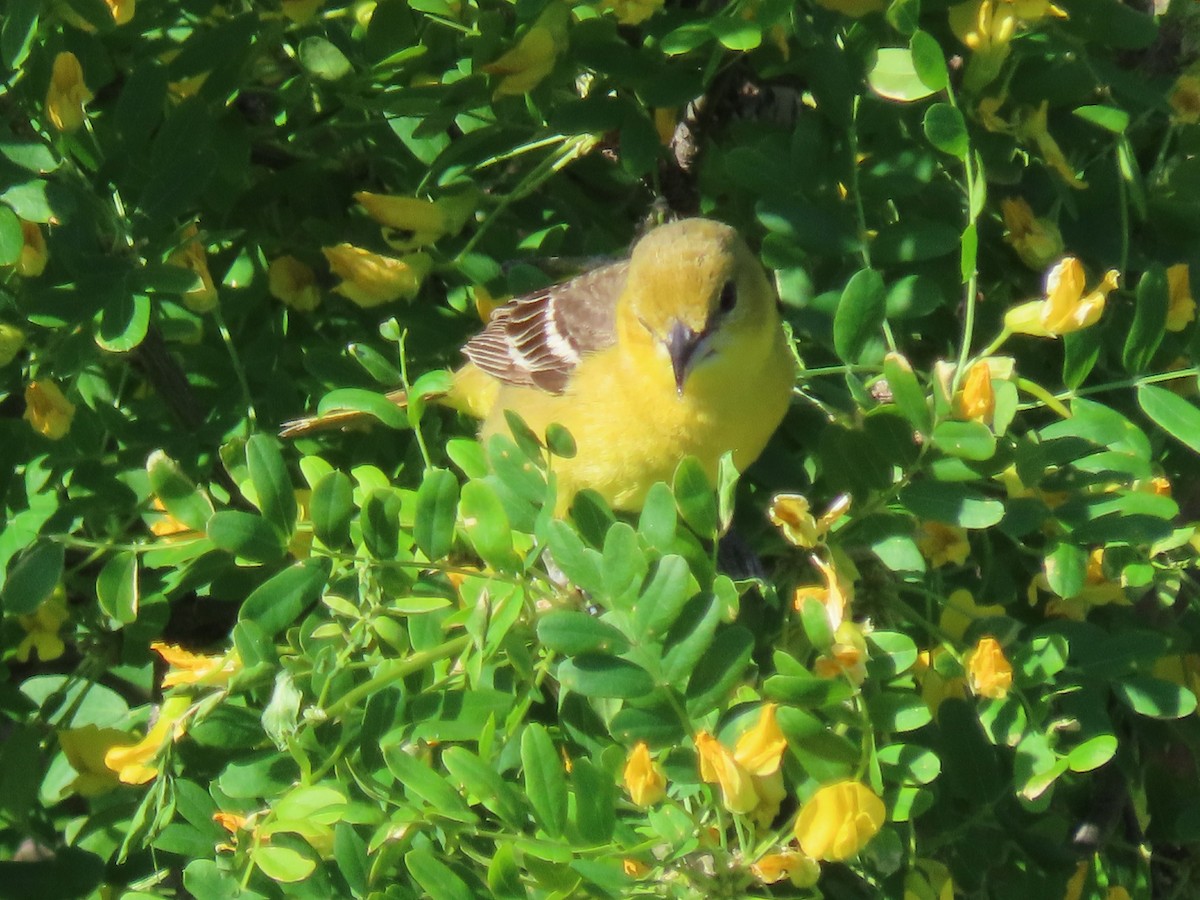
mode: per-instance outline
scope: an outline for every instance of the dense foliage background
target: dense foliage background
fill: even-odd
[[[745,0],[726,4],[644,0],[384,0],[360,3],[127,0],[7,0],[0,32],[0,490],[6,516],[0,539],[0,897],[531,897],[1194,897],[1200,859],[1198,508],[1197,329],[1187,267],[1200,261],[1200,14],[1195,3],[1103,0]],[[381,398],[397,386],[432,394],[495,303],[624,252],[650,219],[702,213],[737,225],[775,276],[801,364],[793,408],[762,460],[712,487],[690,462],[634,516],[615,516],[585,494],[567,521],[553,518],[553,461],[529,432],[477,445],[470,421],[419,401],[400,411]],[[278,442],[279,424],[318,406],[366,411],[375,427]]]

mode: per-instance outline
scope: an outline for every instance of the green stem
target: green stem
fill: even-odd
[[[872,264],[865,211],[862,201],[859,173],[859,149],[857,129],[857,117],[859,109],[860,96],[856,94],[853,101],[851,120],[848,135],[850,158],[850,193],[852,197],[856,216],[856,224],[861,258],[865,268],[872,269]],[[885,319],[882,326],[889,352],[897,352],[897,345],[890,324]]]
[[[230,357],[232,367],[239,385],[247,412],[245,429],[247,436],[253,432],[257,417],[244,367],[236,350],[230,333],[223,318],[219,305],[212,310],[212,315]]]
[[[1060,400],[1039,384],[1024,378],[1017,378],[1017,384],[1018,388],[1042,400],[1043,404],[1049,407],[1065,419],[1069,419],[1073,416],[1070,411]]]
[[[985,359],[994,355],[1013,333],[1005,326],[994,340],[983,350],[978,355],[978,359]]]
[[[950,393],[951,397],[955,395],[964,376],[971,353],[976,314],[978,287],[978,265],[972,265],[966,285],[963,333],[957,364],[953,376]],[[978,221],[978,213],[973,209],[976,192],[976,183],[981,173],[976,172],[975,159],[972,150],[969,145],[963,156],[964,174],[968,213],[966,231],[976,226]],[[960,110],[952,88],[947,87],[946,94],[948,102],[954,109]]]
[[[380,667],[378,674],[344,694],[323,711],[326,718],[335,720],[368,696],[386,688],[413,673],[421,670],[440,660],[452,657],[468,647],[471,641],[470,636],[462,636],[446,642],[432,649],[415,653],[403,659],[393,659],[385,661]]]

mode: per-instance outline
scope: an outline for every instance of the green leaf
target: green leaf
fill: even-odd
[[[98,602],[105,613],[122,624],[129,624],[137,620],[140,595],[138,579],[138,555],[132,552],[118,552],[107,561],[97,577],[96,588]]]
[[[32,613],[50,597],[63,575],[65,551],[62,545],[42,538],[19,556],[13,564],[4,583],[0,597],[4,610],[11,615],[23,615]]]
[[[310,502],[310,515],[315,536],[328,547],[334,548],[346,546],[350,540],[350,523],[354,513],[353,494],[353,485],[349,477],[339,471],[331,471],[322,476],[314,485]]]
[[[1122,358],[1125,369],[1135,374],[1145,371],[1150,364],[1164,336],[1169,304],[1169,292],[1165,268],[1156,262],[1145,272],[1138,283],[1133,321],[1125,341]]]
[[[932,91],[943,91],[949,84],[949,74],[944,54],[938,41],[925,31],[915,31],[910,40],[910,49],[913,68],[921,82]]]
[[[258,562],[272,562],[282,557],[287,548],[278,530],[260,515],[234,510],[224,510],[213,514],[206,527],[208,536],[217,547],[241,558]]]
[[[1076,772],[1087,772],[1098,768],[1109,762],[1115,755],[1118,748],[1118,741],[1115,735],[1108,734],[1100,734],[1085,741],[1074,748],[1068,753],[1067,760],[1070,770]]]
[[[717,38],[720,44],[731,51],[740,52],[750,51],[760,46],[762,39],[762,27],[752,20],[735,17],[723,17],[719,16],[710,20],[709,25],[711,31]]]
[[[523,824],[527,813],[520,794],[516,787],[508,782],[493,768],[473,753],[461,746],[447,747],[442,756],[442,763],[466,795],[469,803],[479,802],[495,813],[508,824],[514,826]]]
[[[98,346],[107,351],[119,353],[127,352],[140,345],[148,333],[151,307],[150,298],[144,294],[122,291],[107,301],[99,314],[95,339]]]
[[[538,621],[537,634],[540,641],[552,651],[567,656],[575,656],[586,653],[623,654],[630,648],[629,640],[616,628],[584,612],[572,610],[563,610],[546,614]]]
[[[912,51],[908,48],[882,48],[877,51],[875,64],[867,78],[869,85],[876,93],[885,98],[902,102],[910,102],[922,99],[935,93],[937,89],[929,87],[918,73]],[[923,74],[928,76],[929,72],[923,69]]]
[[[22,228],[19,217],[7,206],[0,204],[0,266],[11,266],[19,261],[24,244]]]
[[[715,539],[717,535],[718,521],[716,500],[713,487],[698,460],[691,456],[685,456],[674,471],[673,490],[680,515],[696,534],[705,539]]]
[[[643,669],[631,661],[600,653],[584,653],[566,660],[559,666],[558,677],[562,688],[573,691],[587,697],[599,698],[632,699],[645,696],[654,689],[654,679]]]
[[[247,597],[239,611],[239,622],[251,621],[266,634],[273,637],[293,622],[309,606],[317,600],[329,577],[332,561],[327,558],[311,558],[281,571],[258,587]]]
[[[876,631],[867,635],[868,645],[872,648],[871,657],[871,666],[885,679],[890,679],[907,671],[917,662],[918,652],[915,642],[906,635],[898,632]]]
[[[1167,434],[1182,442],[1194,451],[1200,454],[1200,409],[1187,400],[1165,389],[1152,385],[1145,384],[1139,386],[1137,390],[1138,403],[1144,413]]]
[[[943,452],[958,458],[976,461],[986,461],[994,456],[996,448],[996,439],[991,430],[981,422],[948,420],[942,422],[935,427],[931,436],[933,445]]]
[[[0,23],[0,60],[8,70],[16,70],[25,60],[28,54],[37,29],[39,16],[43,8],[42,0],[11,0],[7,5],[5,15]],[[25,896],[32,896],[41,892],[31,890]]]
[[[677,555],[667,555],[660,560],[651,580],[637,600],[634,609],[634,625],[638,633],[649,640],[657,640],[667,633],[697,589],[686,560]]]
[[[309,74],[326,81],[336,81],[351,73],[353,68],[349,60],[343,52],[328,40],[319,36],[310,36],[301,41],[299,48],[300,63]]]
[[[394,775],[407,795],[422,799],[431,808],[424,814],[433,818],[444,817],[465,824],[475,824],[478,818],[467,806],[462,798],[443,776],[426,763],[410,754],[401,743],[393,743],[382,746],[384,758],[389,771]]]
[[[991,498],[963,484],[925,480],[916,482],[902,489],[899,496],[901,503],[920,518],[955,524],[968,529],[981,529],[993,526],[1003,519],[1005,510],[1003,502]]]
[[[509,571],[519,568],[519,560],[514,551],[512,532],[504,507],[493,488],[484,481],[471,481],[462,487],[458,516],[465,534],[478,555],[487,563],[500,570]]]
[[[1088,552],[1075,544],[1059,543],[1045,558],[1044,567],[1050,589],[1059,597],[1068,598],[1076,596],[1084,587],[1088,562]]]
[[[566,428],[556,423],[552,423],[546,428],[545,439],[546,447],[553,456],[563,459],[571,459],[575,457],[577,448],[574,438]]]
[[[546,729],[541,724],[533,723],[525,728],[521,738],[521,759],[525,792],[540,827],[552,838],[561,838],[567,818],[568,796],[563,764]]]
[[[879,749],[877,756],[882,765],[894,770],[900,780],[922,784],[929,784],[941,773],[941,761],[932,750],[913,744],[890,744]]]
[[[884,360],[884,375],[895,402],[901,413],[918,432],[928,434],[932,427],[932,417],[926,392],[920,385],[910,364],[904,356],[896,353],[889,353]]]
[[[884,732],[903,732],[915,730],[924,726],[933,719],[928,706],[918,694],[885,691],[870,698],[868,705],[872,725],[877,729]]]
[[[1197,698],[1191,691],[1174,683],[1146,676],[1130,675],[1112,684],[1115,694],[1136,713],[1155,719],[1178,719],[1189,715],[1197,709]]]
[[[1072,112],[1076,116],[1114,134],[1123,134],[1126,130],[1130,121],[1129,113],[1122,109],[1115,107],[1100,105],[1085,105],[1075,108]]]
[[[754,636],[749,630],[740,626],[731,626],[720,630],[689,678],[686,693],[687,708],[690,715],[698,719],[719,706],[726,698],[750,664],[755,641]]]
[[[452,473],[443,469],[434,468],[426,471],[416,497],[416,513],[413,525],[413,536],[418,546],[430,561],[436,561],[444,558],[450,551],[453,545],[459,496],[459,483]]]
[[[172,516],[189,528],[201,533],[207,527],[212,513],[212,502],[187,476],[177,463],[161,450],[155,450],[146,460],[146,473],[150,479],[150,489]]]
[[[853,275],[841,293],[833,323],[833,336],[835,350],[843,361],[853,364],[858,362],[868,344],[878,337],[882,328],[886,311],[886,295],[882,278],[878,272],[872,269],[862,269]]]
[[[346,411],[358,412],[377,419],[389,428],[400,430],[409,428],[409,420],[406,412],[384,394],[356,388],[346,388],[332,391],[325,395],[318,405],[318,415],[324,415]]]
[[[970,147],[969,138],[964,119],[958,109],[947,103],[936,103],[927,110],[922,123],[926,137],[934,147],[958,159],[965,159]]]
[[[296,523],[297,509],[293,487],[276,438],[263,434],[255,434],[250,437],[246,444],[246,459],[249,475],[255,491],[256,504],[267,520],[286,537],[291,535]]]
[[[571,774],[571,779],[575,801],[575,821],[577,830],[586,841],[594,845],[602,845],[611,840],[615,826],[615,809],[616,791],[612,777],[606,771],[585,758],[575,759]]]
[[[250,858],[263,873],[272,880],[283,883],[294,883],[302,881],[310,876],[316,868],[316,861],[291,848],[272,844],[268,845],[259,844],[251,849]]]

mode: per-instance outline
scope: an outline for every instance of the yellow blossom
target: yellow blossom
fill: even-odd
[[[1077,189],[1087,188],[1087,183],[1077,177],[1058,144],[1048,131],[1048,101],[1043,101],[1038,108],[1026,111],[1017,128],[1017,136],[1024,141],[1032,142],[1041,154],[1044,162],[1053,170],[1070,186]]]
[[[75,405],[68,401],[55,382],[47,380],[37,380],[27,385],[24,396],[26,405],[24,417],[36,431],[51,440],[59,440],[69,432],[76,409]]]
[[[17,621],[26,634],[15,648],[14,655],[19,662],[27,662],[30,657],[34,653],[39,661],[44,662],[56,659],[64,653],[65,645],[59,634],[60,628],[70,619],[61,586],[51,596],[37,607],[32,613],[18,616]]]
[[[731,812],[744,814],[752,811],[761,802],[754,785],[752,775],[739,765],[730,751],[714,737],[703,730],[694,737],[699,758],[701,779],[706,782],[718,784],[722,792],[723,804]]]
[[[814,859],[830,861],[842,861],[857,855],[882,827],[886,814],[883,802],[870,788],[855,780],[844,780],[821,787],[803,806],[795,825],[795,835],[803,852]]]
[[[959,397],[958,413],[961,418],[978,421],[988,425],[992,422],[995,409],[995,395],[993,390],[990,368],[986,360],[979,360],[969,369]]]
[[[296,24],[303,24],[311,20],[315,15],[317,11],[323,4],[323,0],[282,0],[281,6],[283,14],[287,19]]]
[[[813,887],[820,878],[820,866],[816,860],[795,849],[787,849],[782,851],[764,855],[751,865],[750,871],[760,881],[765,884],[773,884],[788,878],[794,887],[803,888]]]
[[[758,776],[771,775],[779,769],[787,741],[777,723],[775,712],[778,704],[766,703],[761,708],[757,721],[749,730],[742,734],[735,746],[734,757],[737,763],[752,774]]]
[[[1093,607],[1111,605],[1129,605],[1129,600],[1121,584],[1108,578],[1104,571],[1104,548],[1095,548],[1090,552],[1085,573],[1084,585],[1078,593],[1070,597],[1055,596],[1046,603],[1045,614],[1049,617],[1065,618],[1082,622]],[[1052,593],[1047,573],[1040,573],[1031,583],[1027,592],[1031,604],[1036,603],[1039,591]]]
[[[955,900],[955,886],[949,869],[944,864],[931,859],[918,859],[914,867],[906,873],[904,884],[904,900]]]
[[[976,116],[985,129],[994,133],[1007,133],[1012,130],[1012,126],[998,114],[1007,100],[1007,96],[1004,92],[1000,94],[981,98],[976,107]]]
[[[846,677],[856,686],[862,684],[866,676],[866,663],[868,655],[862,626],[852,621],[845,621],[834,632],[834,642],[827,652],[815,660],[813,670],[818,677],[827,678]]]
[[[166,264],[191,271],[198,279],[200,283],[181,294],[181,298],[185,306],[194,313],[203,314],[211,311],[217,306],[219,297],[208,267],[206,250],[198,238],[198,226],[192,222],[182,233],[184,241],[180,247],[167,257]]]
[[[989,698],[998,699],[1005,697],[1011,687],[1013,674],[1012,668],[999,643],[994,637],[985,636],[964,656],[964,663],[970,688],[975,695]]]
[[[624,858],[622,861],[622,868],[623,872],[627,877],[634,878],[642,878],[651,871],[649,866],[639,860],[632,858]]]
[[[344,242],[338,246],[322,248],[334,274],[343,280],[333,289],[361,307],[369,308],[402,299],[409,300],[416,296],[423,280],[431,268],[431,259],[424,253],[415,253],[400,259],[382,256]]]
[[[482,67],[484,72],[501,77],[494,92],[498,96],[522,95],[536,87],[553,69],[559,55],[567,45],[567,33],[570,14],[567,6],[558,0],[552,0],[515,46],[491,63]]]
[[[947,699],[965,699],[967,695],[966,677],[961,674],[953,674],[960,671],[951,654],[943,647],[938,647],[931,650],[921,651],[914,667],[914,676],[921,689],[921,696],[932,714],[936,717],[940,705]]]
[[[956,641],[961,641],[972,622],[978,619],[1005,615],[1005,608],[999,604],[977,605],[971,592],[965,589],[959,589],[954,591],[947,597],[939,619],[939,628]]]
[[[15,266],[16,275],[27,278],[33,278],[42,274],[46,267],[49,256],[44,236],[39,225],[22,219],[20,223],[22,232],[23,244],[20,252],[20,256]]]
[[[637,743],[631,752],[624,770],[624,783],[634,803],[642,807],[650,806],[662,799],[665,794],[666,779],[663,774],[650,757],[647,744],[643,741]]]
[[[819,520],[811,514],[809,501],[802,494],[780,493],[773,497],[767,514],[772,523],[781,530],[785,538],[793,545],[804,548],[811,548],[821,541],[832,526],[848,511],[851,501],[850,495],[844,494],[835,499]]]
[[[10,363],[24,346],[25,335],[19,328],[5,323],[0,323],[0,366],[4,366]]]
[[[397,195],[386,195],[360,191],[353,197],[369,216],[385,228],[384,239],[392,248],[402,252],[433,244],[444,236],[452,236],[461,231],[477,206],[477,193],[464,192],[433,200]]]
[[[1064,893],[1064,900],[1081,900],[1083,892],[1091,866],[1087,860],[1080,860],[1077,864],[1074,872],[1067,882]]]
[[[85,121],[85,106],[93,96],[86,86],[81,65],[77,57],[72,52],[60,52],[54,59],[51,78],[45,103],[47,119],[54,128],[63,133],[71,133],[79,129]]]
[[[1012,3],[1005,0],[969,0],[950,7],[948,13],[949,23],[952,31],[961,43],[974,52],[997,52],[1009,43],[1020,21]]]
[[[830,629],[835,630],[841,625],[852,600],[852,585],[845,582],[833,566],[814,556],[813,562],[825,580],[825,586],[805,585],[796,588],[793,595],[793,604],[797,611],[802,611],[806,599],[813,598],[824,607]]]
[[[883,10],[885,0],[817,0],[818,5],[830,10],[852,17],[858,18],[870,13]]]
[[[133,19],[135,12],[135,0],[104,0],[110,11],[113,17],[115,24],[120,25],[126,24]]]
[[[84,797],[96,796],[119,786],[119,780],[114,772],[105,765],[104,758],[109,749],[127,741],[127,735],[118,729],[110,728],[100,728],[92,723],[81,727],[63,730],[58,733],[59,744],[68,761],[78,774],[67,789]]]
[[[142,740],[130,745],[112,747],[106,753],[104,759],[105,765],[117,774],[122,782],[135,785],[147,783],[156,777],[159,770],[153,763],[167,743],[177,741],[183,736],[185,729],[183,718],[190,705],[190,700],[185,696],[171,696],[166,699],[160,707],[157,719]]]
[[[1168,99],[1173,114],[1172,118],[1176,121],[1183,124],[1195,124],[1200,121],[1200,77],[1192,74],[1184,74],[1179,76],[1171,90]]]
[[[665,0],[602,0],[602,7],[613,11],[620,25],[636,25],[640,24],[648,19],[662,8]]]
[[[273,259],[268,268],[268,290],[271,295],[288,306],[300,312],[309,312],[317,308],[321,299],[321,292],[316,283],[316,276],[312,269],[294,256],[286,255]]]
[[[1086,281],[1082,264],[1076,257],[1066,257],[1051,269],[1046,278],[1046,299],[1029,301],[1012,308],[1005,315],[1005,327],[1016,333],[1038,336],[1056,337],[1089,327],[1098,321],[1103,312],[1108,294],[1118,287],[1119,273],[1115,270],[1108,270],[1099,286],[1085,294]]]
[[[242,664],[235,648],[222,655],[205,656],[193,653],[179,646],[156,641],[151,643],[150,649],[159,655],[170,667],[162,682],[164,688],[189,684],[208,685],[226,685],[235,674],[241,670]]]
[[[1152,673],[1154,677],[1171,682],[1187,689],[1200,698],[1200,654],[1192,653],[1183,654],[1173,653],[1158,658],[1153,665]]]
[[[511,298],[495,298],[484,285],[478,285],[473,288],[473,293],[476,311],[481,321],[485,323],[489,322],[495,310],[504,305]]]
[[[971,552],[966,529],[932,520],[922,522],[916,536],[916,542],[919,550],[926,559],[936,568],[950,564],[963,565]]]
[[[249,818],[240,814],[220,811],[212,814],[212,820],[231,834],[235,834],[240,830],[246,827]]]
[[[1196,318],[1196,303],[1191,294],[1190,287],[1189,268],[1187,264],[1177,264],[1169,267],[1166,272],[1168,285],[1169,302],[1165,329],[1172,332],[1180,332]]]
[[[659,107],[653,110],[653,123],[661,145],[665,147],[671,145],[678,125],[678,110],[674,108]]]
[[[312,491],[308,489],[296,489],[294,493],[297,509],[297,526],[289,540],[287,549],[290,555],[297,560],[303,560],[309,558],[315,535],[311,522],[311,505]]]
[[[1005,227],[1004,239],[1015,251],[1024,264],[1039,273],[1062,255],[1064,248],[1062,236],[1056,224],[1047,219],[1036,217],[1027,201],[1019,197],[1010,197],[1001,199],[1000,204]]]

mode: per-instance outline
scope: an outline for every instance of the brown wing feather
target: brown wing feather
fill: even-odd
[[[481,370],[505,383],[536,387],[556,395],[564,390],[575,367],[584,355],[609,347],[615,342],[615,308],[626,278],[629,263],[621,262],[596,269],[563,283],[513,300],[495,312],[486,328],[465,345],[464,354]]]

